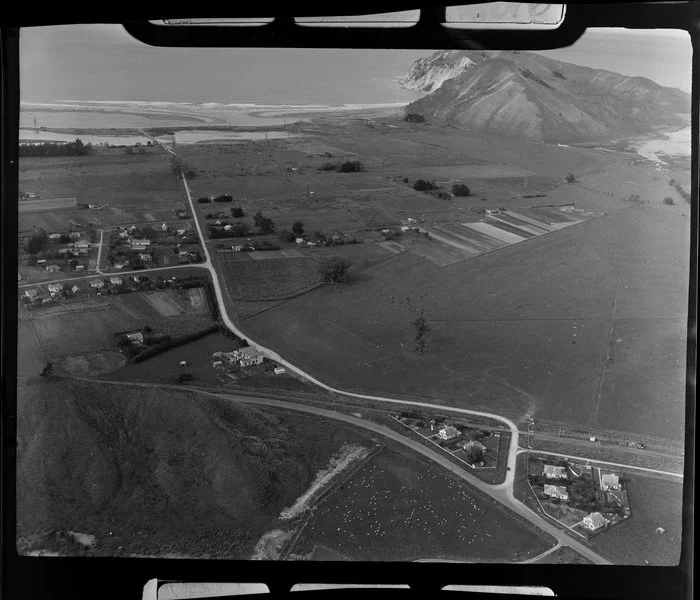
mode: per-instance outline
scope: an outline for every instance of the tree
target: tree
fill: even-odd
[[[70,241],[70,236],[67,234],[61,234],[59,240],[60,243],[65,244],[69,243]]]
[[[340,163],[337,167],[337,172],[360,172],[364,171],[364,167],[361,162],[357,161],[347,161]]]
[[[413,189],[417,191],[428,191],[436,189],[437,186],[432,182],[421,179],[417,179],[413,185]]]
[[[304,234],[304,226],[303,222],[299,221],[297,221],[293,223],[292,227],[292,231],[297,238],[300,237]]]
[[[280,239],[287,242],[294,242],[296,238],[296,236],[290,231],[285,229],[281,231],[280,230],[279,235]]]
[[[47,362],[42,371],[40,374],[43,377],[47,377],[52,375],[54,366],[54,363],[50,362]]]
[[[469,454],[468,452],[470,462],[473,464],[483,461],[483,449],[480,445],[472,444],[469,448]]]
[[[404,117],[404,121],[409,122],[422,123],[426,120],[424,116],[420,114],[416,113],[409,113]]]
[[[182,373],[178,375],[176,382],[180,384],[187,382],[192,381],[193,377],[192,373]]]
[[[459,197],[465,197],[470,196],[470,189],[464,184],[454,184],[452,188],[452,195]]]
[[[420,355],[424,352],[427,346],[429,334],[431,329],[430,325],[425,317],[422,309],[420,315],[413,323],[416,331],[414,340],[416,352]]]
[[[673,199],[670,197],[666,197],[665,199],[664,197],[663,203],[667,205],[673,205],[674,203]]]
[[[234,207],[232,208],[231,209],[231,213],[232,217],[236,218],[240,218],[244,217],[244,212],[241,207]]]
[[[569,172],[565,178],[565,180],[567,183],[571,183],[576,181],[576,177],[574,174],[570,173]]]
[[[45,232],[43,231],[39,233],[32,236],[27,243],[25,247],[26,251],[30,254],[36,254],[45,249],[47,245],[48,239]]]
[[[329,283],[340,284],[346,281],[351,264],[350,262],[339,257],[332,257],[322,262],[319,268],[320,273],[325,283]]]
[[[273,220],[264,216],[260,210],[254,216],[254,223],[259,229],[260,234],[263,235],[269,234],[274,232],[275,228]]]
[[[209,198],[205,197],[201,197],[196,201],[199,203],[210,203],[211,201]]]

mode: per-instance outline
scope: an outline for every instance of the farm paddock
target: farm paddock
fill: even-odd
[[[428,558],[444,558],[478,562],[509,562],[535,556],[545,551],[550,544],[512,518],[500,508],[470,491],[469,487],[432,466],[427,465],[409,455],[384,449],[316,507],[292,550],[294,554],[311,554],[317,544],[352,560],[410,561]],[[505,536],[510,541],[506,549],[502,542]]]

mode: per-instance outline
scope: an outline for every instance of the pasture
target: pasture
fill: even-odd
[[[290,258],[263,260],[249,260],[229,259],[227,254],[221,254],[220,258],[226,287],[232,300],[250,302],[286,299],[300,294],[321,284],[321,278],[318,261],[308,258]]]
[[[385,449],[363,466],[316,508],[292,550],[294,554],[311,553],[318,544],[352,560],[379,561],[406,561],[441,558],[480,562],[509,562],[535,556],[548,548],[551,544],[522,525],[497,505],[473,492],[468,486],[436,468],[428,465],[407,454],[392,452]]]
[[[678,439],[684,421],[683,360],[688,268],[688,222],[675,213],[641,205],[628,205],[628,209],[442,268],[411,253],[402,253],[362,272],[340,288],[321,288],[242,322],[243,330],[331,385],[358,392],[422,398],[500,413],[519,419],[526,413],[546,420]],[[412,348],[416,313],[402,308],[407,302],[424,309],[433,329],[426,354],[418,356]],[[615,328],[628,330],[618,343]],[[633,375],[644,362],[644,376]],[[619,345],[620,354],[609,349]]]
[[[626,480],[631,512],[631,517],[592,539],[595,550],[616,564],[623,565],[647,565],[668,566],[677,565],[680,558],[681,536],[689,532],[682,531],[682,482],[628,472],[623,475]],[[655,530],[660,526],[665,530],[662,534]]]

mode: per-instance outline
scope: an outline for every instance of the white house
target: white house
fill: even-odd
[[[52,233],[50,234],[49,234],[48,238],[54,240],[60,239],[61,235],[61,233]]]
[[[71,289],[72,293],[74,294],[80,291],[80,288],[76,285],[74,285]]]
[[[409,224],[414,224],[418,222],[416,218],[412,218],[410,216],[407,220]]]
[[[583,526],[593,531],[598,529],[609,523],[609,520],[604,517],[601,513],[597,512],[593,512],[582,519]]]
[[[605,491],[610,490],[620,490],[620,484],[618,475],[609,473],[601,474],[600,483],[601,489]]]
[[[566,469],[563,467],[549,465],[545,465],[543,472],[545,476],[550,479],[566,479]]]
[[[298,245],[300,245],[304,244],[306,240],[305,240],[302,238],[296,238],[295,241]]]
[[[114,285],[122,285],[123,281],[121,277],[116,276],[112,276],[110,279],[110,283]]]
[[[274,369],[274,373],[278,375],[286,372],[286,369],[282,367],[277,367]]]
[[[118,234],[121,239],[125,239],[129,237],[129,233],[125,230],[123,231],[122,231]]]
[[[161,228],[161,229],[163,232],[167,232],[168,231],[168,227],[166,223],[164,221]]]
[[[141,246],[146,247],[150,246],[151,242],[149,239],[145,238],[131,238],[130,243],[132,247],[137,246]]]
[[[559,499],[564,501],[568,500],[568,493],[565,487],[561,486],[552,485],[544,484],[544,495]]]
[[[64,287],[62,283],[52,283],[54,284],[49,284],[48,287],[49,292],[53,293],[57,293],[63,290],[63,286]]]
[[[28,298],[33,301],[37,299],[38,295],[38,290],[36,289],[27,289],[24,294]]]
[[[411,230],[409,229],[411,228],[405,225],[403,226],[401,226],[401,231],[404,232]]]
[[[241,245],[235,245],[230,248],[236,252],[241,252],[243,248],[243,246]]]
[[[152,259],[152,255],[148,253],[141,253],[138,255],[141,260],[146,261],[151,261]]]
[[[125,334],[128,339],[133,342],[143,343],[144,337],[142,332],[140,331],[136,331],[134,332],[130,332]]]
[[[441,439],[446,440],[452,439],[459,436],[460,434],[459,430],[452,426],[447,426],[439,429],[438,435]]]
[[[104,283],[103,280],[97,279],[90,282],[91,287],[98,289],[104,287]]]
[[[53,264],[46,266],[46,270],[52,272],[57,272],[61,270],[61,267],[57,264]]]
[[[264,357],[264,355],[251,347],[245,347],[231,353],[242,367],[262,364]]]
[[[90,244],[91,243],[86,240],[79,240],[74,242],[74,247],[78,249],[81,249],[90,248]]]
[[[187,230],[185,229],[178,229],[176,232],[177,234],[181,236],[185,234]]]
[[[78,232],[70,232],[69,235],[70,239],[73,240],[79,239],[81,236],[82,235]]]
[[[232,225],[230,224],[226,225],[224,227],[225,232],[226,231],[230,231],[232,229]]]

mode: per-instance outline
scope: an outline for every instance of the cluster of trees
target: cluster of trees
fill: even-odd
[[[452,194],[451,194],[433,181],[419,179],[414,182],[412,186],[414,190],[428,193],[440,199],[449,200],[452,198]],[[470,195],[470,191],[468,187],[462,184],[456,184],[461,195]],[[403,180],[408,183],[407,178]]]
[[[244,217],[244,213],[243,209],[239,206],[240,207],[232,207],[231,210],[231,214],[233,218],[240,218]]]
[[[671,179],[668,184],[675,188],[678,193],[689,203],[690,203],[690,194],[677,182],[673,179]]]
[[[454,184],[452,187],[452,194],[457,197],[467,197],[471,195],[470,189],[467,185],[463,184]]]
[[[339,257],[332,257],[322,262],[319,266],[319,272],[322,278],[325,283],[341,284],[347,280],[348,275],[351,264],[349,261]]]
[[[361,172],[365,170],[364,167],[360,161],[347,161],[343,162],[325,162],[317,169],[320,171],[355,172]]]
[[[211,201],[212,200],[206,197],[201,197],[199,198],[198,198],[197,202],[201,204],[206,203],[210,203]]]
[[[423,179],[419,179],[414,182],[413,186],[412,186],[414,190],[419,191],[430,191],[439,189],[439,186],[432,181],[428,181]]]
[[[404,120],[405,121],[407,122],[422,123],[426,121],[425,117],[423,115],[416,113],[409,113],[405,115]]]
[[[417,354],[422,355],[426,349],[428,344],[431,327],[428,321],[425,317],[423,310],[421,310],[418,318],[413,323],[415,330],[414,345]]]
[[[273,233],[275,230],[275,226],[273,222],[270,218],[264,216],[260,210],[253,217],[254,226],[258,227],[260,235],[265,235]]]
[[[73,142],[64,143],[60,142],[47,142],[39,144],[21,144],[19,147],[19,157],[37,157],[60,156],[82,156],[92,154],[92,144],[85,144],[78,138]]]
[[[577,181],[576,176],[572,173],[568,173],[566,177],[565,176],[565,181],[568,183],[572,183]]]
[[[674,204],[674,200],[670,197],[667,197],[663,199],[663,203],[667,205],[672,205]]]
[[[215,202],[220,202],[218,203],[225,202],[232,202],[233,199],[231,195],[225,194],[217,196],[212,200]]]
[[[41,231],[30,238],[25,246],[25,250],[30,254],[34,255],[45,250],[48,246],[48,237],[44,231]]]

